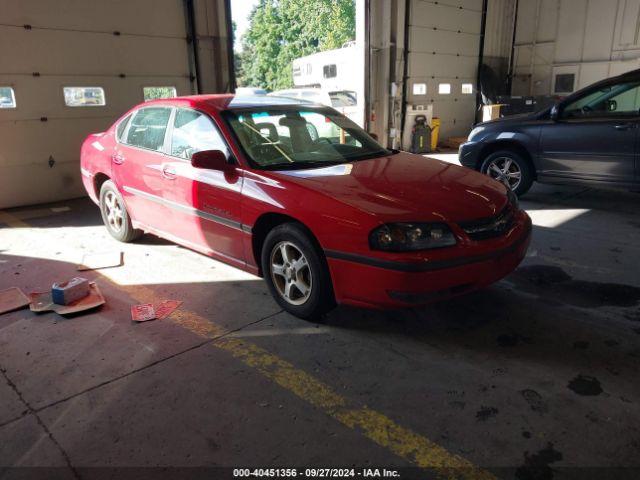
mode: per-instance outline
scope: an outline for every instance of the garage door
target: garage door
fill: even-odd
[[[67,199],[84,195],[79,170],[79,149],[86,134],[102,131],[131,106],[142,101],[144,87],[166,87],[147,90],[147,94],[172,93],[174,87],[178,95],[190,93],[189,67],[185,17],[182,0],[112,0],[105,2],[78,0],[0,0],[0,191],[0,208]]]
[[[441,119],[441,138],[467,135],[475,120],[475,90],[482,16],[482,0],[456,0],[440,1],[410,0],[408,83],[408,103],[412,105],[424,105],[433,104],[433,115]]]

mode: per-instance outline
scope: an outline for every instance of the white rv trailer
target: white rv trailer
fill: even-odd
[[[307,90],[313,88],[322,92],[333,93],[348,92],[350,96],[355,97],[357,106],[351,107],[348,116],[362,126],[364,122],[364,49],[354,41],[344,44],[342,48],[317,53],[303,57],[294,60],[292,68],[294,87]]]

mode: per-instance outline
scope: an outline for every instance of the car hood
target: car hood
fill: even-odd
[[[288,181],[313,190],[375,216],[382,221],[449,221],[456,222],[491,217],[503,209],[507,202],[506,190],[503,185],[470,169],[408,153],[401,152],[390,156],[320,168],[271,172],[282,181]]]
[[[487,121],[479,124],[476,126],[498,126],[516,124],[520,124],[524,121],[533,120],[537,119],[540,112],[536,112],[534,113],[529,113],[513,115],[499,118],[492,120]]]

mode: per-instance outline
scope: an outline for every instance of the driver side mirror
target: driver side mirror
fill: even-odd
[[[228,163],[226,154],[220,150],[206,150],[194,153],[191,158],[191,163],[194,168],[223,171],[228,171],[232,165]]]
[[[560,115],[560,108],[558,104],[555,104],[551,109],[550,114],[550,118],[552,121],[556,121],[559,119]]]

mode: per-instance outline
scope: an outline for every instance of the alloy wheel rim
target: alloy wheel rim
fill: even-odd
[[[506,157],[500,157],[493,160],[489,165],[487,171],[490,177],[503,183],[512,190],[517,189],[522,180],[522,172],[519,165],[512,158]]]
[[[304,304],[310,297],[313,285],[312,274],[308,260],[303,253],[297,246],[290,242],[279,242],[272,250],[270,259],[271,269],[271,276],[273,283],[281,298],[290,304],[298,306]]]
[[[124,223],[124,215],[122,207],[119,200],[113,191],[108,191],[105,196],[105,210],[108,226],[115,232],[119,232],[122,230]]]

